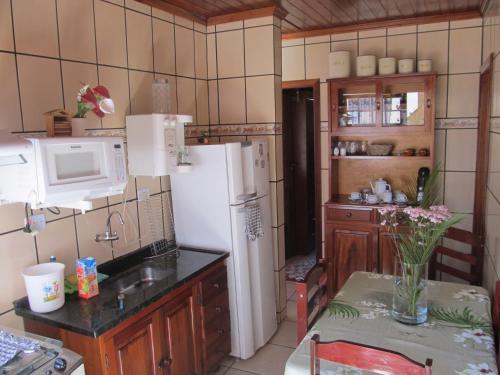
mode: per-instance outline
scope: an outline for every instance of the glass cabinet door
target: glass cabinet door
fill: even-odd
[[[383,121],[382,126],[387,127],[410,126],[424,126],[425,122],[425,82],[403,83],[397,83],[385,84],[382,91],[383,101]]]
[[[339,88],[338,93],[338,114],[337,119],[338,123],[338,127],[342,128],[349,127],[372,127],[376,126],[377,118],[377,95],[376,84],[364,84],[362,85],[353,85]]]

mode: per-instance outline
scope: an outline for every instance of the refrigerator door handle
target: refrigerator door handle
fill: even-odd
[[[252,192],[254,193],[244,194],[240,194],[236,196],[237,200],[240,200],[245,201],[256,197],[257,196],[257,192]]]

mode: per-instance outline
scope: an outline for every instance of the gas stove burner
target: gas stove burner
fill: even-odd
[[[59,373],[64,374],[69,374],[82,363],[81,357],[75,353],[62,348],[62,344],[60,341],[51,339],[5,327],[0,327],[0,375],[7,375],[14,374],[18,375]]]
[[[32,340],[25,337],[20,337],[13,334],[4,330],[0,330],[0,368],[15,358],[18,353],[22,352],[26,354],[30,354],[36,351],[40,350],[40,346],[38,342]]]

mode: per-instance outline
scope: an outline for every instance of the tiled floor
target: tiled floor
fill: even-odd
[[[251,358],[247,360],[238,360],[230,357],[225,360],[219,371],[212,375],[283,375],[286,362],[296,346],[295,340],[296,338],[296,319],[295,292],[293,287],[293,283],[287,282],[287,318],[281,322],[277,332],[273,337],[268,344],[263,347]]]

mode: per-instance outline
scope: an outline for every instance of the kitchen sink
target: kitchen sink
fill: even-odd
[[[149,287],[173,274],[176,270],[162,267],[152,262],[141,264],[141,265],[128,272],[123,277],[118,277],[116,281],[112,284],[112,288],[119,293],[130,295],[134,294]]]

